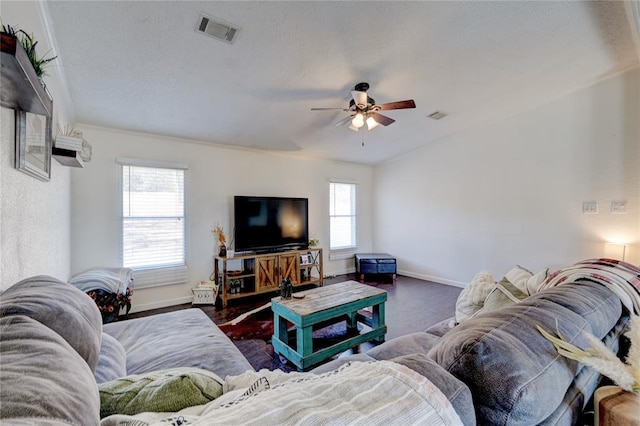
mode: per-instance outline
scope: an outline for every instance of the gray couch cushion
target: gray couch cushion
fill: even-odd
[[[100,352],[100,357],[94,374],[96,379],[97,383],[101,383],[113,380],[127,375],[126,364],[126,352],[122,344],[109,334],[102,333],[102,342]]]
[[[419,373],[428,379],[439,388],[451,403],[465,426],[471,426],[476,424],[476,420],[472,396],[468,386],[453,376],[432,360],[426,354],[418,353],[392,358],[391,361],[401,364]]]
[[[367,351],[366,354],[378,360],[389,360],[399,356],[417,353],[426,354],[431,350],[440,339],[440,337],[422,332],[417,332],[390,340]]]
[[[100,403],[97,385],[92,372],[87,364],[81,357],[65,340],[52,330],[34,319],[25,316],[14,315],[0,318],[0,356],[2,363],[0,370],[0,424],[53,424],[96,425],[100,422],[99,415]]]
[[[454,328],[428,353],[431,358],[469,386],[474,397],[478,422],[497,425],[516,424],[537,424],[550,416],[560,405],[567,391],[581,368],[581,364],[559,356],[551,343],[536,330],[536,324],[548,330],[556,330],[556,324],[563,336],[575,344],[587,346],[582,333],[614,327],[621,313],[620,300],[604,286],[589,286],[582,287],[581,296],[572,301],[576,305],[571,311],[555,301],[546,291],[533,296],[515,305],[481,315]],[[585,319],[573,311],[602,311],[599,315],[587,316],[588,321],[604,322],[592,325]],[[572,286],[586,286],[581,284],[564,284],[556,289],[560,293],[573,291]]]
[[[531,297],[531,300],[549,300],[568,309],[582,317],[591,325],[592,333],[597,337],[601,339],[611,330],[613,324],[617,322],[621,315],[622,311],[622,305],[617,296],[600,284],[586,280],[580,280],[574,283],[569,283],[565,284],[545,290]]]
[[[127,366],[127,374],[138,374],[157,370],[180,367],[197,367],[212,371],[222,378],[228,375],[238,375],[248,370],[253,371],[251,365],[228,337],[199,309],[189,309],[107,324],[103,328],[104,332],[111,335],[121,343],[126,350]]]
[[[88,295],[68,284],[48,276],[35,276],[16,283],[1,294],[0,301],[0,316],[24,315],[34,319],[47,326],[65,339],[85,360],[91,369],[95,369],[99,357],[102,323],[102,319],[95,303]]]
[[[574,384],[565,395],[563,400],[559,407],[546,419],[540,424],[547,426],[570,425],[575,424],[575,420],[579,418],[583,410],[589,399],[589,395],[594,393],[600,382],[601,376],[597,371],[591,368],[582,368],[574,380]],[[629,319],[629,316],[624,316],[621,320],[607,336],[603,339],[603,343],[615,353],[617,353],[619,348],[620,339],[627,328],[625,328]]]

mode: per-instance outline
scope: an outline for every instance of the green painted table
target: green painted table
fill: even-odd
[[[299,371],[303,371],[337,354],[367,341],[383,342],[386,332],[384,303],[387,299],[387,291],[353,281],[339,283],[296,293],[305,297],[301,299],[294,298],[284,299],[277,297],[272,299],[271,304],[274,315],[274,332],[272,343],[275,352],[285,357],[296,365]],[[337,321],[346,315],[348,328],[352,331],[356,330],[355,335],[329,347],[314,351],[312,334],[314,325],[333,320]],[[290,345],[287,320],[295,326],[295,348]],[[361,322],[369,326],[372,330],[357,335],[357,322]],[[368,307],[372,308],[372,318],[359,314],[359,310]]]

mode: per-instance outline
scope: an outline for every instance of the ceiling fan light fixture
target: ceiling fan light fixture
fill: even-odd
[[[374,118],[373,116],[369,116],[366,120],[366,122],[368,130],[371,130],[378,126],[379,124]]]
[[[354,117],[352,120],[351,125],[359,129],[364,126],[365,122],[364,117],[362,113],[358,112]]]
[[[416,108],[415,101],[411,99],[399,101],[376,104],[375,100],[367,95],[366,91],[369,87],[368,83],[363,82],[356,85],[351,92],[351,97],[348,108],[311,108],[311,110],[341,110],[349,113],[349,115],[336,123],[336,126],[348,125],[351,130],[357,131],[366,124],[369,131],[380,125],[387,126],[394,124],[395,120],[385,115],[379,113],[379,111],[398,110]]]

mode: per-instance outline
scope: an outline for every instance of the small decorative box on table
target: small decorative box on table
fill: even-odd
[[[359,280],[363,282],[365,274],[392,274],[393,279],[395,282],[397,271],[396,258],[386,253],[359,253],[355,255],[355,262],[356,272],[359,276]]]
[[[211,305],[215,304],[218,292],[218,288],[216,284],[212,281],[201,281],[196,287],[192,289],[193,294],[193,298],[192,305],[212,304]]]

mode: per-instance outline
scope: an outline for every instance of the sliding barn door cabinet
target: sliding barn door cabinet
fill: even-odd
[[[323,286],[323,261],[321,248],[309,248],[309,249],[285,251],[277,253],[236,255],[232,258],[218,256],[214,257],[214,275],[219,286],[223,307],[226,307],[229,300],[265,293],[279,291],[281,281],[288,278],[294,287],[314,284],[318,286]]]

